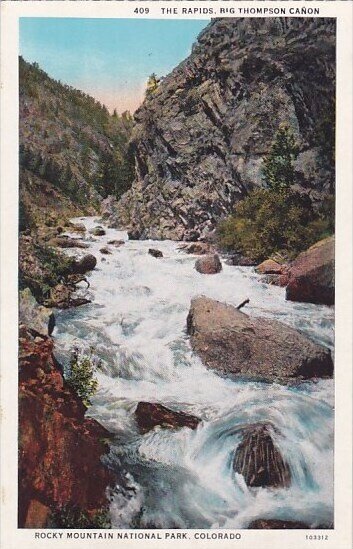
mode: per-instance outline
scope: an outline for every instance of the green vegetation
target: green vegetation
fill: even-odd
[[[277,252],[284,252],[288,257],[293,257],[317,241],[330,235],[334,230],[334,196],[329,196],[316,211],[308,195],[303,194],[293,191],[291,187],[295,182],[293,164],[298,152],[293,136],[288,128],[282,127],[278,132],[268,156],[264,160],[264,177],[268,188],[252,190],[245,199],[237,204],[233,215],[223,220],[218,227],[218,237],[219,245],[226,250],[239,252],[256,261],[264,260]]]
[[[55,511],[51,514],[50,525],[51,528],[73,529],[103,529],[111,528],[111,524],[108,509],[103,509],[97,512],[93,515],[90,515],[78,507],[68,504]]]
[[[155,93],[158,88],[160,80],[157,77],[155,73],[152,73],[149,77],[147,82],[146,91],[146,97],[150,97],[151,96]]]
[[[281,126],[276,134],[274,142],[268,155],[264,160],[263,167],[263,173],[268,189],[275,192],[279,192],[288,189],[295,181],[293,162],[298,155],[299,151],[292,133],[287,126]]]
[[[98,387],[98,382],[94,374],[100,368],[101,364],[94,359],[92,348],[89,355],[81,354],[78,349],[74,349],[70,361],[70,369],[66,379],[67,382],[86,406],[90,406],[91,402],[90,398],[94,395]]]

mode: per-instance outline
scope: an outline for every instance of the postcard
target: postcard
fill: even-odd
[[[179,547],[187,549],[350,547],[352,540],[352,210],[352,2],[308,2],[179,1],[164,2],[4,1],[1,6],[1,247],[2,549],[20,548]]]

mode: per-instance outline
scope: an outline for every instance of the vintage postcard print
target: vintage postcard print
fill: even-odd
[[[1,111],[2,361],[2,548],[154,547],[174,546],[189,548],[321,547],[347,549],[351,546],[351,459],[352,89],[352,2],[181,2],[4,2],[2,6]]]

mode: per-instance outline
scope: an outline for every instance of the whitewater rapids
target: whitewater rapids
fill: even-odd
[[[97,258],[97,268],[88,275],[90,287],[87,291],[83,282],[79,292],[93,300],[91,304],[56,313],[57,323],[54,334],[59,359],[67,365],[71,348],[93,349],[104,365],[98,373],[99,388],[87,413],[115,435],[108,458],[109,466],[124,472],[125,484],[113,492],[110,507],[112,528],[246,528],[255,518],[303,521],[312,527],[333,524],[333,455],[334,387],[332,379],[307,382],[291,387],[275,384],[228,380],[205,368],[192,350],[186,334],[186,320],[192,296],[203,295],[235,305],[249,297],[250,302],[243,311],[250,315],[274,318],[298,329],[317,342],[334,350],[334,308],[285,301],[285,289],[264,284],[252,268],[223,265],[222,273],[202,276],[193,269],[196,257],[180,252],[177,242],[129,241],[125,232],[105,228],[106,236],[92,238],[87,231],[84,239],[91,246],[80,254],[91,253]],[[240,441],[239,434],[234,434],[236,425],[269,421],[279,429],[274,440],[291,469],[292,483],[289,489],[248,488],[242,476],[234,472],[232,463],[235,450]],[[167,407],[196,415],[203,420],[195,432],[186,428],[177,430],[157,429],[140,436],[134,418],[135,407],[140,400],[160,403]],[[112,255],[102,255],[99,250],[111,239],[122,239],[127,242],[119,248],[108,245]],[[78,218],[73,221],[84,223],[88,231],[99,224],[92,218]],[[157,259],[148,254],[148,248],[157,248],[163,252],[163,259]],[[70,249],[66,253],[78,255]]]

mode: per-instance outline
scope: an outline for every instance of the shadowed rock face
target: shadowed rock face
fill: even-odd
[[[136,160],[136,178],[132,187],[118,203],[117,216],[120,226],[126,226],[133,238],[168,238],[176,240],[198,240],[211,232],[218,220],[233,210],[233,205],[254,187],[263,185],[262,170],[263,157],[267,154],[280,124],[290,124],[300,150],[295,166],[297,183],[317,200],[334,186],[334,168],[331,154],[322,145],[322,129],[332,111],[335,83],[335,19],[288,18],[240,19],[216,19],[201,33],[191,55],[168,75],[135,113],[135,123],[131,144]]]
[[[275,446],[271,436],[269,427],[266,425],[256,425],[248,428],[244,433],[242,441],[236,450],[233,467],[236,472],[244,476],[246,484],[251,487],[286,487],[290,485],[291,476],[288,466],[283,459],[277,447]]]
[[[292,380],[319,377],[331,377],[333,373],[333,363],[330,351],[324,347],[316,344],[292,328],[275,320],[271,320],[259,317],[252,318],[231,306],[206,297],[202,296],[193,299],[187,319],[187,329],[193,350],[198,353],[205,365],[226,376],[287,383]]]
[[[181,412],[176,412],[156,403],[143,402],[139,402],[135,412],[135,415],[138,426],[141,433],[145,433],[153,429],[154,427],[159,426],[166,428],[173,428],[188,427],[195,430],[200,421],[200,419],[195,416]]]

